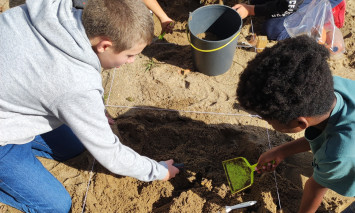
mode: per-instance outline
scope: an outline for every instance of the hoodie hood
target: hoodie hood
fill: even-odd
[[[81,21],[82,10],[78,10],[72,7],[72,0],[27,0],[26,4],[12,8],[0,14],[0,114],[0,142],[11,143],[21,143],[36,135],[50,131],[64,123],[54,113],[52,109],[62,97],[72,94],[76,97],[89,91],[96,91],[102,95],[103,93],[100,62],[86,34]]]
[[[51,45],[69,55],[72,57],[84,62],[90,64],[100,72],[100,64],[95,53],[89,55],[86,53],[92,51],[91,45],[81,21],[82,11],[73,7],[72,0],[27,0],[26,3],[28,12],[29,20],[40,35]]]
[[[27,0],[25,5],[15,7],[0,14],[0,146],[8,144],[23,144],[32,140],[34,136],[48,132],[64,124],[68,126],[91,154],[105,167],[113,173],[135,177],[144,181],[163,179],[168,174],[168,169],[151,159],[141,156],[132,149],[123,145],[113,133],[105,115],[105,107],[102,99],[103,93],[100,63],[98,57],[92,49],[81,22],[81,11],[72,7],[72,0]]]

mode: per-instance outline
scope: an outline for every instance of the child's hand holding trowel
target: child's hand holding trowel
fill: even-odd
[[[307,140],[303,137],[290,142],[288,142],[274,148],[262,154],[259,158],[257,167],[255,169],[258,173],[267,172],[273,171],[286,157],[299,153],[308,151],[310,150],[310,146]]]
[[[260,173],[265,172],[269,172],[275,170],[275,169],[284,159],[285,158],[282,152],[282,149],[280,149],[280,145],[279,147],[276,147],[264,153],[259,157],[258,161],[257,166],[255,169],[256,172],[260,174]]]
[[[163,39],[164,35],[167,33],[172,33],[175,23],[165,12],[159,4],[157,0],[143,0],[145,4],[156,16],[160,21],[162,29],[159,39]]]
[[[166,33],[172,33],[175,25],[175,22],[170,19],[170,20],[165,22],[161,22],[162,30],[162,31],[158,38],[160,39],[164,39],[163,38]]]
[[[175,22],[174,21],[170,19],[170,20],[165,21],[161,23],[162,31],[161,33],[172,33],[175,25]]]
[[[166,166],[168,170],[168,174],[166,176],[163,180],[164,181],[170,180],[170,179],[175,177],[175,176],[181,171],[179,170],[183,168],[183,164],[178,164],[173,162],[175,161],[171,159],[169,160],[168,160],[164,162],[159,162],[162,164]]]

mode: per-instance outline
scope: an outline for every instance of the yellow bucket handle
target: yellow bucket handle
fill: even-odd
[[[240,32],[240,29],[239,31],[230,41],[220,47],[214,49],[208,50],[206,50],[200,49],[194,46],[191,42],[188,32],[188,24],[186,29],[187,37],[187,38],[191,46],[196,50],[202,52],[213,52],[221,49],[225,47],[229,44],[236,38],[239,36]]]

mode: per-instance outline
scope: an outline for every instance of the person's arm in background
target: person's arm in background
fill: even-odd
[[[162,31],[161,33],[172,33],[172,31],[174,27],[174,21],[166,14],[157,1],[158,0],[143,0],[143,1],[148,8],[158,17],[161,23]]]
[[[241,15],[242,19],[246,18],[248,16],[255,16],[276,17],[280,17],[284,16],[289,15],[296,11],[301,3],[304,1],[302,0],[296,0],[292,1],[286,0],[273,0],[275,1],[270,1],[263,4],[250,5],[246,4],[237,4],[232,7],[234,9]]]
[[[321,203],[322,199],[326,192],[327,192],[328,188],[324,187],[316,182],[313,178],[313,176],[307,180],[305,185],[301,203],[298,213],[315,213]]]
[[[143,0],[143,1],[148,8],[158,17],[161,23],[162,31],[161,33],[172,33],[175,23],[164,11],[156,0]],[[83,9],[87,3],[87,0],[73,0],[73,6],[78,9]]]
[[[249,16],[255,16],[255,11],[254,13],[255,5],[250,5],[242,3],[241,4],[237,4],[232,7],[234,9],[238,12],[242,19],[243,19]]]

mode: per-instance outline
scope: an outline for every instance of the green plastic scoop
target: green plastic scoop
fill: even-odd
[[[249,187],[253,184],[254,180],[254,174],[255,168],[258,164],[250,165],[249,162],[243,157],[238,157],[233,159],[227,160],[222,162],[227,178],[232,194],[235,193],[239,192]]]

